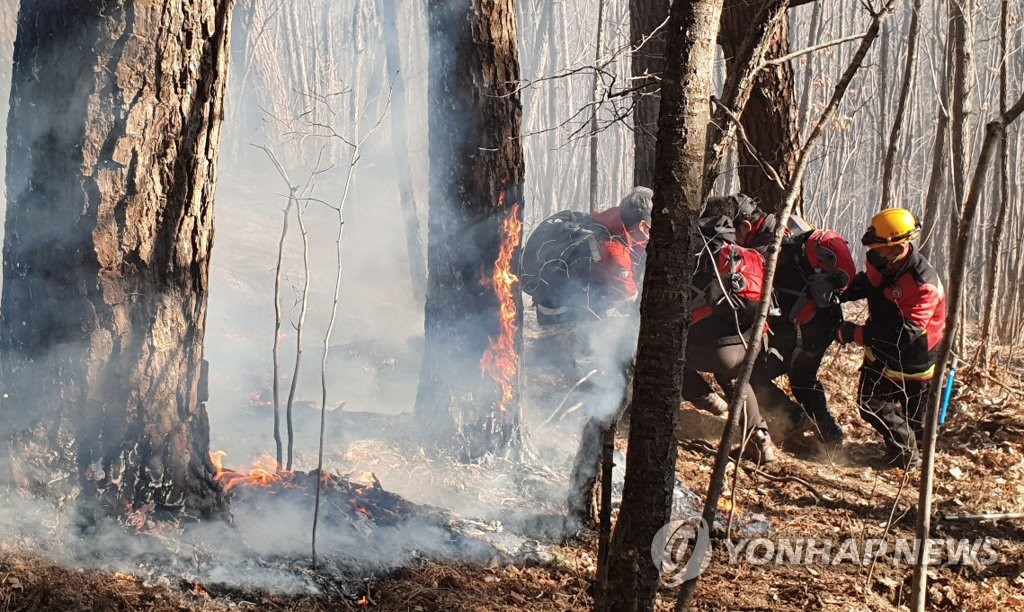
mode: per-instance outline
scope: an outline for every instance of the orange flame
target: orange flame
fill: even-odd
[[[734,504],[731,498],[727,497],[720,497],[717,505],[719,510],[724,513],[732,511],[734,507]]]
[[[285,475],[290,475],[290,473],[281,471],[278,464],[274,458],[268,455],[264,454],[259,457],[252,468],[246,473],[223,469],[223,462],[226,452],[222,451],[211,451],[210,458],[216,469],[215,479],[223,484],[225,491],[229,491],[238,485],[246,485],[266,487],[283,481]]]
[[[514,289],[519,280],[513,272],[513,257],[521,241],[523,223],[518,216],[519,205],[515,205],[501,226],[502,240],[491,281],[499,301],[499,319],[501,331],[497,338],[489,338],[489,346],[482,357],[480,364],[483,372],[489,375],[500,385],[502,392],[499,409],[505,412],[512,403],[515,395],[515,382],[519,368],[518,356],[516,348],[517,312]],[[505,196],[504,191],[499,198],[499,205],[503,205]]]

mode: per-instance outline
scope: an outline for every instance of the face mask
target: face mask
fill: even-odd
[[[866,258],[869,263],[880,272],[884,272],[889,265],[889,261],[883,256],[875,250],[872,249],[867,252]]]

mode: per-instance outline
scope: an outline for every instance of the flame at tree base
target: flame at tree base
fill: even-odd
[[[513,206],[501,226],[501,245],[490,282],[498,298],[499,307],[498,311],[500,332],[496,338],[489,338],[489,345],[480,362],[481,369],[500,385],[501,395],[498,406],[501,411],[507,411],[515,400],[519,370],[519,357],[517,348],[518,312],[516,293],[519,278],[513,271],[515,253],[521,243],[523,224],[519,216],[519,204]],[[505,197],[504,191],[499,199],[499,207],[503,208]]]

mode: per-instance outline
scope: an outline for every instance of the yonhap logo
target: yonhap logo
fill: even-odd
[[[673,521],[663,526],[656,534],[652,543],[651,552],[653,562],[660,570],[662,584],[674,588],[701,575],[710,564],[712,548],[709,528],[705,519],[691,519]]]

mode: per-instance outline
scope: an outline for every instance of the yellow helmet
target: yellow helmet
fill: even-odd
[[[898,245],[912,240],[920,236],[922,232],[921,225],[911,212],[902,208],[889,208],[875,214],[868,229],[860,241],[869,248]]]

